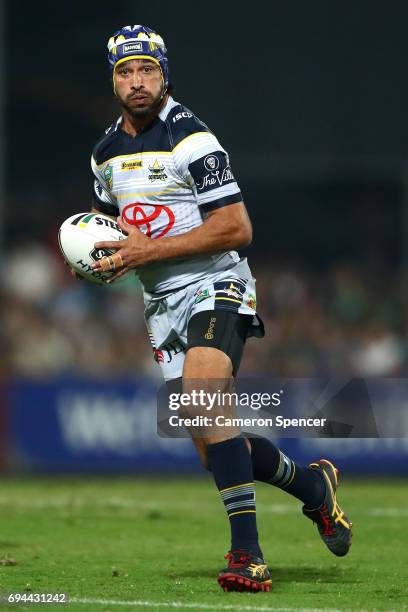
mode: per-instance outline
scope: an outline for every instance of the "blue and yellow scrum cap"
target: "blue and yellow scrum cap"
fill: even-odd
[[[110,38],[108,42],[108,58],[112,79],[114,76],[114,70],[117,65],[128,60],[143,58],[152,60],[160,67],[163,80],[164,94],[167,90],[169,82],[167,51],[162,37],[150,28],[140,25],[134,25],[124,27],[115,32]]]

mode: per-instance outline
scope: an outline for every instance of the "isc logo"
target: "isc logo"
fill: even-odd
[[[182,118],[190,118],[192,117],[192,113],[184,111],[179,113],[173,117],[173,122],[175,122]]]

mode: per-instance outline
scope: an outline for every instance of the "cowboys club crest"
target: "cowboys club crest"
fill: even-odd
[[[160,165],[157,158],[152,166],[149,165],[149,169],[150,173],[148,177],[151,182],[158,181],[158,180],[163,181],[167,180],[167,174],[166,174],[164,165]]]

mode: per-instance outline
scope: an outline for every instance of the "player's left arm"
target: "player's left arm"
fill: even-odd
[[[126,224],[119,216],[117,221],[120,226],[128,235],[126,239],[119,241],[109,241],[97,243],[95,246],[99,248],[114,248],[120,255],[122,260],[121,269],[109,280],[113,281],[132,269],[142,267],[154,263],[171,259],[190,257],[242,248],[249,245],[252,239],[252,226],[243,201],[210,210],[203,224],[183,234],[154,240],[143,233],[136,227]],[[100,260],[93,265],[95,270],[101,267]]]
[[[252,242],[252,226],[243,200],[239,202],[211,210],[203,224],[181,235],[170,237],[155,241],[156,254],[154,253],[158,261],[168,259],[220,252],[235,249],[244,248]]]

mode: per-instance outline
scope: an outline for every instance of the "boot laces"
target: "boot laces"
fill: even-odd
[[[231,551],[223,556],[229,561],[228,567],[242,567],[248,564],[251,559],[251,555],[244,551]]]
[[[331,520],[328,509],[326,505],[324,505],[320,511],[320,516],[322,520],[323,524],[323,530],[322,535],[327,536],[331,536],[335,535],[335,532],[332,520]]]

